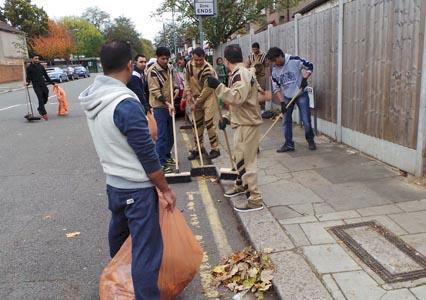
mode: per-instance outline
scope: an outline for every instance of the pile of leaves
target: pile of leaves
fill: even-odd
[[[243,251],[234,253],[230,257],[225,260],[223,264],[215,266],[212,271],[214,282],[217,286],[223,285],[234,293],[249,292],[253,292],[257,299],[264,299],[264,293],[271,288],[273,276],[275,269],[269,256],[270,251],[254,251],[251,247],[247,247]]]

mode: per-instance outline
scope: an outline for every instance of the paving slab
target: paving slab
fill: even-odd
[[[316,222],[319,220],[314,216],[303,216],[301,217],[294,218],[279,220],[279,221],[282,225],[291,224],[296,224],[309,223]]]
[[[426,299],[426,285],[421,285],[423,286],[414,287],[416,288],[411,288],[410,291],[419,299]]]
[[[415,211],[426,210],[426,199],[422,199],[422,200],[409,201],[407,202],[399,203],[395,204],[400,208],[406,212],[411,212]]]
[[[311,190],[304,187],[300,184],[292,182],[285,180],[280,180],[280,181],[268,184],[263,186],[262,189],[264,200],[267,206],[277,206],[282,205],[297,204],[317,202],[323,202],[323,200],[313,193]]]
[[[275,206],[269,208],[272,214],[277,220],[281,220],[285,219],[294,218],[302,216],[302,215],[293,209],[292,209],[287,206]]]
[[[312,190],[334,208],[336,211],[349,210],[388,204],[392,204],[392,202],[384,198],[368,187],[364,183],[354,182],[349,183],[343,183],[330,186],[314,188]]]
[[[283,160],[282,164],[289,170],[295,172],[293,171],[298,171],[315,169],[333,166],[337,163],[330,160],[322,158],[328,154],[322,154],[324,155],[320,155],[314,156],[316,155],[300,157],[285,159],[287,160]]]
[[[271,258],[277,269],[276,273],[274,275],[273,283],[277,292],[281,299],[289,299],[300,300],[304,299],[323,300],[332,299],[326,288],[322,284],[320,281],[312,271],[306,261],[298,254],[291,251],[284,251],[282,252],[271,254]]]
[[[371,180],[397,176],[395,172],[390,170],[389,168],[375,161],[363,162],[360,158],[360,162],[345,163],[336,165],[332,167],[318,169],[317,172],[322,176],[328,180],[333,183],[353,182],[362,181],[367,181]]]
[[[426,232],[426,211],[421,211],[417,212],[414,212],[397,214],[389,215],[389,217],[393,220],[409,233],[419,233]]]
[[[324,221],[337,220],[344,219],[355,218],[360,217],[360,214],[354,210],[351,210],[347,211],[342,211],[329,213],[316,215],[318,216],[317,217],[320,221]]]
[[[350,300],[376,300],[381,298],[386,292],[386,291],[379,287],[375,281],[364,271],[354,271],[350,272],[346,272],[333,274],[334,279],[343,292],[346,298]]]
[[[288,206],[293,209],[299,213],[303,215],[314,215],[330,213],[335,212],[335,210],[328,204],[324,202],[319,203],[296,204],[290,205]]]
[[[420,234],[404,235],[399,237],[402,239],[408,244],[414,248],[423,255],[426,256],[426,233],[418,233]]]
[[[399,289],[397,290],[389,291],[379,300],[416,300],[417,298],[407,289]]]
[[[305,171],[293,172],[292,174],[295,180],[304,186],[308,188],[325,186],[329,186],[334,184],[319,174],[317,171],[313,170],[307,170]]]
[[[299,224],[291,224],[287,225],[284,225],[285,231],[289,234],[295,245],[297,247],[310,245],[309,241],[301,228]]]
[[[373,207],[362,208],[357,210],[358,212],[361,216],[365,216],[382,215],[399,213],[403,212],[401,208],[394,204],[390,204],[390,205],[377,206]]]
[[[344,251],[340,245],[336,244],[332,244],[328,245],[316,245],[303,247],[303,253],[310,263],[314,266],[318,273],[334,273],[348,271],[361,270],[360,266]]]
[[[262,210],[253,212],[237,213],[252,243],[257,250],[263,250],[261,249],[271,248],[275,251],[280,251],[295,248],[289,237],[285,233],[279,224],[274,218],[267,208]]]
[[[344,221],[348,224],[363,222],[374,221],[381,225],[396,235],[403,235],[408,233],[390,218],[387,216],[370,216],[368,217],[364,217],[352,219],[344,219]]]
[[[426,189],[424,188],[415,186],[406,182],[403,178],[399,177],[389,178],[378,180],[369,181],[365,183],[367,187],[374,191],[381,196],[395,203],[417,200],[426,199]]]
[[[333,221],[321,222],[309,223],[301,224],[301,226],[311,244],[319,244],[336,243],[336,241],[333,237],[326,229],[326,228],[345,224],[340,220],[338,221]]]
[[[322,276],[322,280],[327,289],[335,300],[346,300],[346,299],[334,280],[334,279],[330,274],[326,274]]]

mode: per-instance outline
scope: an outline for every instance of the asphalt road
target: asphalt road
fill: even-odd
[[[66,117],[56,117],[57,103],[52,96],[47,107],[50,120],[28,123],[23,117],[27,111],[24,90],[0,95],[0,207],[0,299],[98,299],[99,274],[109,261],[107,238],[109,214],[105,192],[104,177],[88,130],[84,113],[77,100],[78,94],[93,81],[94,77],[61,84],[65,90],[70,104],[70,114]],[[191,183],[172,186],[178,195],[178,208],[182,210],[194,233],[201,242],[205,252],[205,258],[200,273],[178,299],[207,299],[206,292],[212,296],[216,288],[209,288],[207,274],[210,267],[220,262],[220,257],[232,251],[243,249],[248,244],[241,233],[239,224],[228,201],[224,200],[221,186],[211,180],[195,179]],[[181,132],[178,137],[183,170],[190,168]],[[81,234],[74,238],[67,238],[65,234],[77,231]],[[219,288],[219,291],[227,300],[232,295]],[[31,89],[34,110],[37,106],[35,95]]]

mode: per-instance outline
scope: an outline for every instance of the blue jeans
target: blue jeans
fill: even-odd
[[[108,239],[109,237],[110,254],[113,258],[124,242],[130,234],[132,241],[132,263],[131,270],[136,300],[145,300],[160,299],[160,292],[157,284],[163,249],[162,237],[159,222],[159,205],[157,192],[155,187],[136,189],[120,189],[107,185],[107,192],[109,204],[109,208],[112,212],[112,216],[110,221]]]
[[[314,135],[313,130],[311,124],[311,118],[308,93],[305,92],[297,98],[295,102],[299,109],[305,132],[305,137],[308,142],[314,140]],[[290,148],[294,148],[294,144],[292,131],[292,127],[293,123],[292,116],[294,105],[292,105],[288,110],[285,115],[283,121],[283,132],[285,140],[285,145]],[[285,103],[289,103],[291,99],[285,98]]]
[[[154,117],[157,123],[158,137],[156,143],[156,150],[159,156],[160,162],[163,167],[167,160],[171,158],[171,151],[173,147],[174,142],[173,133],[172,118],[169,113],[167,108],[154,108]]]

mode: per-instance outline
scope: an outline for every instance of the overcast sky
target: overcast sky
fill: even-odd
[[[158,0],[89,0],[32,0],[31,2],[39,7],[41,7],[46,11],[50,18],[57,19],[61,17],[71,15],[80,16],[87,7],[95,6],[107,12],[114,18],[122,15],[131,19],[134,23],[138,32],[145,38],[153,40],[156,35],[162,28],[162,21],[149,16],[159,7],[162,1]],[[4,0],[0,0],[0,5],[3,5]]]

